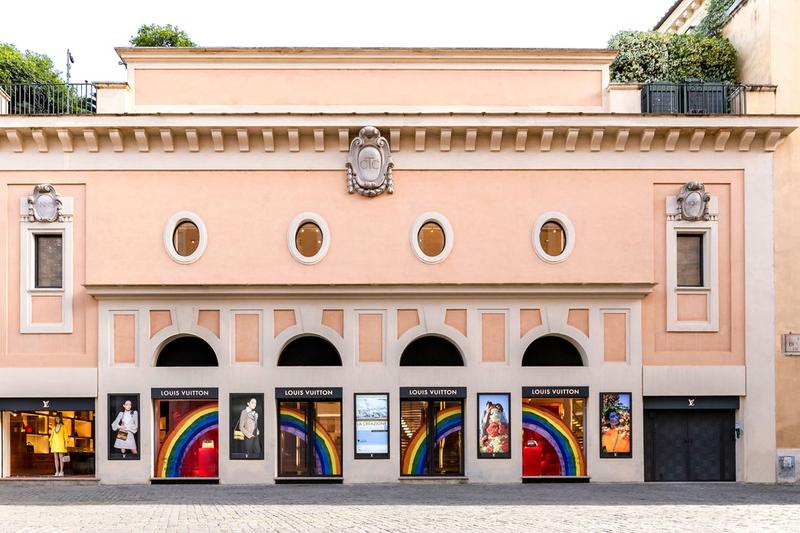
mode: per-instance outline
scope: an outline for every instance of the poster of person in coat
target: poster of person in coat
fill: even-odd
[[[263,394],[237,394],[230,394],[230,421],[231,425],[230,438],[230,459],[249,460],[259,460],[264,458],[263,451],[264,444],[263,427],[263,408],[264,398]]]
[[[109,419],[110,424],[109,445],[109,460],[136,460],[140,459],[139,450],[139,394],[115,394],[109,396]]]

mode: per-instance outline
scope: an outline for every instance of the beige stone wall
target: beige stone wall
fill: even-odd
[[[783,356],[781,349],[781,334],[791,331],[800,331],[800,270],[797,266],[800,261],[800,136],[796,131],[778,147],[774,159],[774,205],[775,291],[776,407],[777,448],[800,448],[800,410],[796,407],[800,388],[800,358]],[[724,33],[735,45],[739,54],[740,78],[746,83],[777,84],[775,112],[779,114],[800,114],[800,43],[800,3],[789,0],[748,0],[724,28]]]

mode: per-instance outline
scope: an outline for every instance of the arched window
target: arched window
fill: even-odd
[[[522,360],[522,366],[583,366],[583,360],[580,353],[574,345],[566,339],[556,336],[551,335],[538,338],[532,342],[525,351]]]
[[[282,351],[278,360],[278,366],[342,366],[342,361],[339,352],[332,343],[321,337],[315,336],[303,336],[295,339],[288,343]]]
[[[464,366],[464,361],[457,347],[450,341],[444,338],[436,336],[425,336],[414,340],[408,345],[401,355],[400,366]]]
[[[156,367],[214,367],[219,366],[216,354],[213,349],[207,342],[200,338],[195,336],[181,336],[173,339],[163,346],[157,358]]]

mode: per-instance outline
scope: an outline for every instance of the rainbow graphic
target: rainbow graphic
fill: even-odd
[[[428,457],[428,433],[427,424],[423,424],[414,433],[406,449],[401,466],[401,475],[423,475],[427,473]],[[439,442],[451,434],[461,430],[463,417],[461,405],[459,404],[440,411],[436,414],[435,427],[435,442]]]
[[[586,465],[581,446],[574,435],[563,421],[550,412],[523,404],[522,413],[523,420],[522,424],[524,428],[534,431],[540,435],[552,445],[558,455],[562,476],[586,476]]]
[[[318,475],[338,476],[342,474],[340,454],[335,442],[329,433],[320,424],[315,424],[314,451]],[[297,409],[281,405],[279,412],[279,418],[280,430],[291,434],[304,441],[306,440],[307,427],[305,421],[305,413]]]
[[[181,477],[184,463],[187,454],[194,444],[208,432],[218,429],[218,405],[212,404],[202,406],[187,413],[184,417],[167,435],[160,448],[156,462],[155,477]]]

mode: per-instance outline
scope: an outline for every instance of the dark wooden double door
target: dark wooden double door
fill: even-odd
[[[735,481],[735,445],[734,410],[705,410],[701,411],[681,410],[645,410],[644,453],[645,457],[645,481]]]

